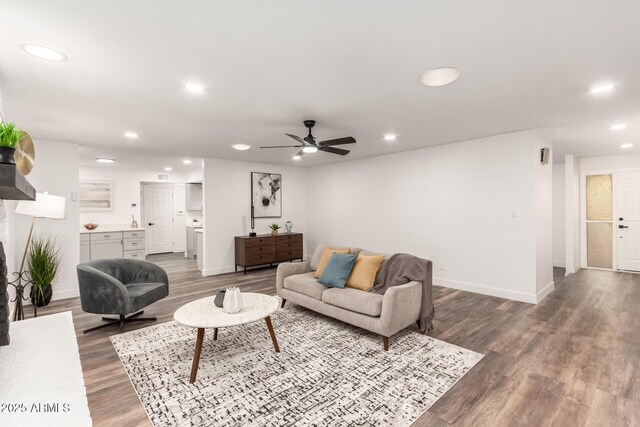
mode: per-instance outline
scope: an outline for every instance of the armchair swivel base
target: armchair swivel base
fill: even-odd
[[[82,332],[85,333],[104,328],[116,325],[119,323],[121,332],[123,329],[125,322],[146,321],[155,321],[158,319],[155,317],[140,317],[144,312],[144,310],[126,317],[125,315],[121,315],[117,318],[102,317],[102,321],[108,322],[85,330]]]

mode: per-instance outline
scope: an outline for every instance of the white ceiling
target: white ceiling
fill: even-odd
[[[640,150],[640,51],[635,44],[640,40],[640,2],[635,0],[493,1],[377,1],[216,1],[116,0],[100,2],[75,0],[0,0],[0,68],[5,116],[30,132],[33,137],[81,144],[83,163],[91,162],[97,154],[144,162],[150,152],[177,163],[184,157],[215,157],[307,166],[376,155],[525,129],[542,128],[554,139],[557,155],[569,151],[579,155],[617,153],[620,139],[634,141]],[[358,140],[346,158],[324,153],[307,155],[298,163],[290,159],[296,149],[258,150],[258,145],[282,145],[292,142],[283,133],[306,134],[301,121],[308,118],[319,121],[313,134],[321,140],[350,135]],[[418,82],[422,72],[441,65],[461,68],[463,77],[448,87],[426,88]],[[67,54],[67,62],[55,63],[35,59],[18,49],[21,43],[43,44]],[[602,80],[618,84],[614,93],[598,97],[587,94],[590,86]],[[187,94],[181,85],[195,81],[208,87],[204,95]],[[613,133],[608,126],[619,121],[630,123],[625,131]],[[254,148],[242,153],[229,148],[234,143],[251,144]],[[382,142],[384,133],[398,133],[398,142]],[[137,131],[141,137],[134,141],[123,138],[124,131]]]

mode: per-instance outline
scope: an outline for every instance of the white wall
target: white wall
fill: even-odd
[[[565,229],[566,237],[565,242],[566,252],[565,261],[566,265],[565,276],[574,273],[580,269],[580,242],[581,238],[580,227],[580,180],[579,159],[571,155],[566,155],[564,164],[565,172]]]
[[[533,132],[535,154],[531,160],[536,173],[534,182],[535,188],[536,239],[536,303],[554,290],[553,273],[553,165],[553,149],[551,142],[536,132]],[[542,148],[549,148],[551,151],[548,164],[541,164],[541,152]]]
[[[610,171],[628,169],[636,169],[640,168],[640,153],[629,153],[627,154],[614,155],[608,156],[584,157],[579,159],[579,168],[581,172],[600,171]]]
[[[61,254],[62,261],[61,270],[53,284],[53,299],[60,299],[74,297],[79,295],[77,282],[76,267],[79,261],[78,202],[71,200],[71,194],[78,191],[78,177],[79,153],[77,145],[50,141],[34,140],[36,159],[35,166],[27,178],[37,191],[66,197],[65,219],[61,220],[45,219],[37,219],[33,234],[50,235],[57,239]],[[32,218],[21,215],[15,215],[12,210],[10,214],[12,218],[10,224],[15,237],[15,259],[12,271],[18,271]]]
[[[565,169],[564,164],[554,164],[553,167],[553,265],[559,267],[565,267],[566,249],[566,234],[565,229],[566,225],[565,210]]]
[[[204,225],[204,257],[203,276],[234,271],[234,236],[246,234],[250,231],[249,227],[251,199],[250,191],[251,187],[250,172],[269,172],[282,174],[282,218],[255,219],[255,229],[258,234],[269,233],[268,225],[276,221],[282,226],[288,219],[294,223],[294,231],[304,233],[307,240],[307,171],[301,168],[288,166],[214,159],[205,159],[203,174]]]
[[[552,276],[551,221],[551,164],[542,172],[535,169],[539,162],[539,146],[551,146],[533,130],[318,167],[309,168],[307,205],[308,215],[307,249],[309,253],[322,241],[349,244],[383,252],[408,252],[434,261],[434,282],[440,285],[529,302],[538,302],[538,282],[543,283]],[[538,240],[549,240],[546,256],[538,256]],[[548,207],[536,211],[536,197],[549,197]],[[538,271],[543,271],[543,277],[537,279]]]
[[[155,170],[143,170],[112,167],[79,167],[79,180],[104,180],[113,181],[113,210],[109,212],[80,212],[79,223],[84,224],[90,222],[100,224],[130,224],[132,215],[134,215],[139,224],[142,224],[141,211],[141,182],[157,182],[168,183],[158,179],[159,172]],[[161,172],[165,175],[169,175],[169,182],[185,183],[186,175],[174,172]],[[131,207],[134,203],[137,207]]]

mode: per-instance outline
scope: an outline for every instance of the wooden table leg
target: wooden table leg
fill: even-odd
[[[267,316],[265,319],[271,338],[276,352],[280,352],[278,344],[274,330],[271,321],[270,316]]]
[[[217,340],[218,334],[218,328],[214,328],[214,340]]]
[[[204,335],[204,328],[198,328],[197,337],[194,356],[193,360],[191,373],[190,378],[190,383],[194,383],[197,373],[201,352]]]

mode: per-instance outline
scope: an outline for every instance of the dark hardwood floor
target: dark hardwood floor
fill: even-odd
[[[531,426],[554,425],[640,426],[640,275],[592,270],[581,270],[556,285],[556,290],[538,305],[534,305],[434,286],[436,312],[435,327],[430,336],[485,354],[484,358],[415,423],[419,426],[503,426],[524,425]],[[117,327],[82,335],[82,330],[100,322],[99,316],[82,313],[78,298],[53,302],[38,313],[43,315],[68,310],[73,312],[91,415],[96,426],[149,426],[148,419],[109,340],[109,335],[118,333]],[[144,315],[157,316],[159,322],[171,321],[175,310],[185,303],[204,296],[213,295],[217,289],[234,285],[245,291],[275,294],[275,269],[260,270],[244,274],[238,273],[202,278],[194,262],[179,255],[160,255],[148,258],[167,270],[170,280],[170,296],[146,309]],[[127,330],[149,326],[149,324],[126,324]],[[392,337],[389,351],[394,351]]]

